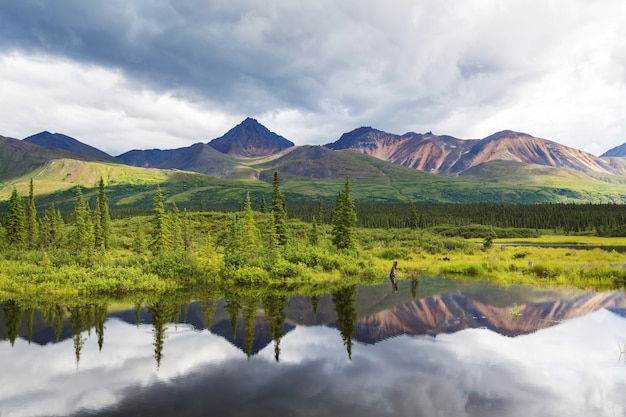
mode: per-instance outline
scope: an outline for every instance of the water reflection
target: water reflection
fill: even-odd
[[[389,289],[389,283],[371,287],[346,286],[315,296],[291,296],[281,291],[261,292],[259,298],[233,291],[227,294],[210,293],[196,302],[166,297],[124,309],[112,308],[105,322],[107,305],[90,302],[79,306],[47,306],[28,315],[28,308],[15,302],[4,302],[0,346],[0,415],[233,415],[447,415],[452,416],[541,415],[623,415],[626,411],[626,399],[621,395],[626,385],[626,369],[622,355],[626,340],[626,323],[623,291],[601,293],[566,290],[519,288],[504,289],[481,284],[465,285],[423,280],[419,286],[409,281],[399,281],[399,293]],[[511,306],[519,305],[519,318],[512,317]]]

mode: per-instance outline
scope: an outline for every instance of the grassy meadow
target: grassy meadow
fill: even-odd
[[[226,248],[233,213],[213,212],[187,213],[188,229],[188,248],[155,255],[150,251],[152,216],[134,216],[113,220],[110,249],[97,251],[87,259],[79,259],[66,249],[18,251],[4,245],[0,252],[0,299],[31,297],[142,294],[152,294],[183,290],[204,285],[224,285],[246,288],[271,284],[304,286],[311,289],[335,284],[378,282],[387,279],[393,261],[398,260],[397,279],[414,280],[423,277],[440,277],[482,280],[504,285],[524,284],[604,289],[622,287],[626,281],[625,256],[613,250],[557,247],[507,246],[514,243],[619,246],[626,246],[626,238],[608,238],[578,235],[561,236],[549,231],[527,238],[495,238],[488,246],[483,238],[447,237],[428,229],[390,228],[355,228],[357,250],[338,250],[331,244],[332,226],[324,223],[318,226],[318,243],[310,244],[311,223],[295,219],[287,221],[289,242],[271,256],[261,255],[256,262],[237,267],[226,262]],[[255,211],[254,219],[261,231],[271,215]]]

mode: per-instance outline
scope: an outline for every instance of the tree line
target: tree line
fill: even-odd
[[[64,255],[80,265],[92,265],[96,254],[106,252],[112,246],[112,222],[103,178],[99,181],[97,197],[93,209],[83,197],[81,187],[77,187],[73,212],[65,216],[52,204],[41,216],[37,212],[33,182],[31,178],[27,202],[13,189],[5,216],[4,228],[0,227],[0,243],[18,253],[35,249]],[[244,266],[264,268],[284,258],[282,254],[290,239],[287,224],[287,205],[285,197],[281,190],[279,173],[274,172],[273,191],[269,206],[262,200],[258,210],[253,210],[250,195],[246,194],[240,209],[231,213],[226,237],[223,242],[223,262],[226,267],[239,268]],[[149,225],[136,224],[130,249],[138,253],[148,250],[155,256],[188,251],[193,240],[199,240],[190,226],[189,214],[186,210],[180,211],[174,201],[167,209],[161,188],[157,185]],[[339,250],[352,250],[357,247],[353,229],[357,224],[356,210],[351,197],[350,180],[346,177],[344,189],[338,194],[333,216],[332,244]],[[311,222],[307,242],[313,247],[319,243],[318,225],[314,214]],[[214,257],[216,243],[209,234],[206,238],[205,255],[209,258]]]
[[[357,226],[367,228],[400,228],[427,229],[442,225],[463,226],[475,224],[504,228],[553,230],[558,233],[568,233],[591,232],[603,236],[626,236],[626,205],[618,204],[586,204],[564,203],[542,204],[480,203],[440,204],[422,204],[418,203],[400,204],[376,204],[360,203],[355,206],[358,219]],[[307,221],[317,214],[318,218],[332,218],[331,210],[325,209],[321,217],[318,213],[318,205],[292,207],[291,215]]]

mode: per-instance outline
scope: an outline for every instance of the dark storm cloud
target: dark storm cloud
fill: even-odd
[[[391,4],[363,0],[275,1],[262,2],[250,0],[180,1],[115,0],[98,2],[25,0],[4,2],[0,10],[0,75],[13,74],[43,57],[56,76],[60,61],[68,63],[81,75],[91,66],[118,74],[121,81],[103,86],[113,96],[78,102],[75,107],[48,116],[47,108],[68,106],[53,88],[54,78],[36,77],[0,82],[1,89],[10,91],[12,104],[0,102],[0,111],[12,113],[0,126],[0,134],[34,134],[32,124],[47,129],[59,119],[60,127],[92,139],[95,146],[116,137],[131,135],[139,148],[158,132],[168,131],[161,143],[186,142],[216,138],[247,116],[256,117],[269,128],[299,144],[325,143],[335,140],[344,132],[365,124],[397,134],[412,130],[454,135],[463,138],[481,138],[503,129],[519,130],[598,153],[626,140],[626,121],[619,109],[626,98],[624,70],[626,27],[623,23],[626,12],[621,1],[591,2],[583,0],[437,1],[398,0]],[[184,115],[184,125],[171,127],[177,119],[163,121],[177,104],[160,107],[153,116],[130,117],[114,114],[150,105],[166,95],[194,107]],[[130,91],[153,93],[153,100],[133,101]],[[42,105],[19,99],[32,93],[47,97]],[[66,79],[63,88],[74,93],[86,89]],[[111,127],[106,136],[97,129],[104,124]],[[94,121],[72,129],[83,119]],[[87,75],[87,86],[98,84]],[[121,144],[110,147],[121,153]],[[109,109],[108,113],[99,112],[99,106]]]
[[[0,12],[0,24],[3,28],[0,43],[4,50],[18,50],[62,56],[81,62],[120,69],[135,82],[161,90],[176,90],[189,97],[205,97],[226,107],[245,107],[244,111],[258,112],[277,105],[294,102],[299,106],[310,107],[316,104],[309,94],[320,85],[319,77],[305,68],[307,49],[316,48],[314,36],[306,32],[308,28],[276,14],[261,3],[231,5],[227,2],[188,1],[184,2],[114,1],[88,3],[64,0],[52,2],[24,1],[6,3]],[[283,12],[297,14],[297,10],[287,8]],[[296,63],[295,51],[302,54]]]

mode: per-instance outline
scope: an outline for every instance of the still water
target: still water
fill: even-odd
[[[0,416],[292,416],[626,416],[626,298],[623,290],[604,292],[524,287],[501,288],[485,284],[423,279],[418,282],[400,281],[397,293],[388,282],[377,286],[350,287],[325,295],[210,298],[185,305],[155,302],[138,306],[114,304],[79,307],[53,306],[32,310],[16,308],[6,301],[0,315]]]

